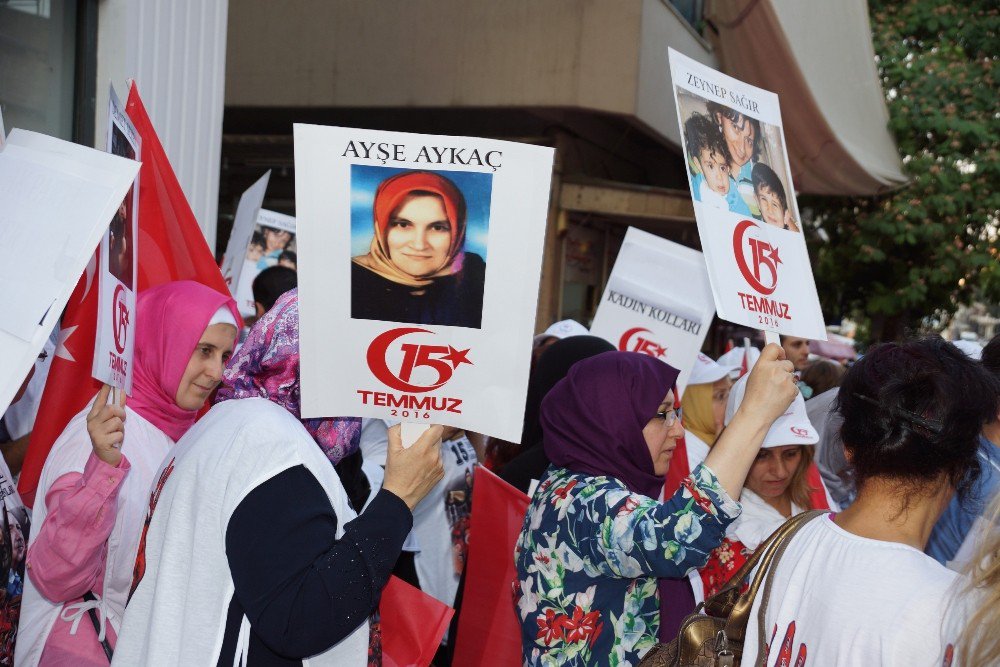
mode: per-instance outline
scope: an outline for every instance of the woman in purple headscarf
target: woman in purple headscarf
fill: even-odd
[[[440,427],[431,427],[410,449],[402,449],[397,429],[391,431],[383,487],[363,508],[352,503],[334,467],[359,447],[360,420],[355,418],[301,419],[300,411],[298,310],[297,289],[284,294],[256,324],[226,370],[216,404],[178,443],[158,473],[134,572],[132,591],[114,658],[127,665],[273,664],[348,665],[367,664],[370,619],[412,524],[411,511],[444,475],[439,452]]]
[[[710,552],[721,543],[727,526],[740,514],[739,497],[745,477],[772,422],[785,411],[796,393],[791,366],[777,344],[766,347],[750,376],[745,401],[704,462],[693,470],[672,499],[657,502],[677,439],[684,434],[673,397],[678,370],[644,354],[611,351],[577,363],[548,394],[542,405],[543,447],[552,464],[534,494],[514,553],[520,588],[516,603],[522,629],[522,650],[526,665],[635,665],[656,642],[661,622],[657,577],[679,579],[706,562]],[[678,618],[670,618],[671,600],[663,600],[668,622],[676,630]]]

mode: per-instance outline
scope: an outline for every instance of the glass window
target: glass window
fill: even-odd
[[[0,104],[6,129],[21,128],[36,131],[67,140],[74,140],[74,109],[77,56],[77,0],[0,0]]]
[[[670,0],[670,3],[689,24],[696,32],[701,33],[704,11],[704,0]]]

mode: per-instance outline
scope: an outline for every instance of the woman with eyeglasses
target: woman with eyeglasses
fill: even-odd
[[[770,424],[784,412],[796,394],[791,365],[778,345],[769,345],[749,377],[746,397],[731,423],[704,460],[666,502],[657,502],[674,449],[684,431],[674,407],[677,370],[645,354],[612,351],[581,361],[545,396],[541,417],[543,446],[551,464],[532,498],[514,553],[520,588],[515,601],[522,628],[522,650],[525,664],[635,664],[655,644],[661,620],[657,577],[681,578],[706,562],[709,553],[722,542],[727,527],[741,512],[736,500]]]
[[[745,643],[741,664],[798,664],[808,656],[808,665],[899,665],[952,664],[950,656],[965,619],[944,622],[959,576],[923,552],[936,521],[956,491],[962,497],[978,475],[977,449],[980,430],[999,412],[1000,394],[995,378],[956,348],[939,338],[875,346],[847,372],[838,395],[837,408],[844,419],[841,434],[857,483],[857,497],[852,505],[838,514],[813,520],[801,529],[789,543],[773,575],[762,626],[770,651],[761,661],[755,641]],[[758,612],[764,596],[763,590],[754,603],[745,637],[758,637]]]

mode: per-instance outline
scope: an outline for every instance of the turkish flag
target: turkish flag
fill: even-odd
[[[393,575],[382,591],[379,607],[379,611],[382,640],[382,667],[423,667],[430,665],[452,618],[454,611],[451,607]]]
[[[229,291],[204,236],[183,193],[141,100],[137,88],[133,82],[125,109],[142,140],[139,197],[137,264],[138,291],[166,282],[185,279],[198,281],[227,295]],[[96,331],[98,303],[97,275],[98,257],[97,252],[69,299],[61,321],[57,350],[51,366],[18,485],[22,499],[32,507],[41,471],[52,445],[71,418],[83,409],[99,390],[101,384],[91,377]]]
[[[514,667],[522,665],[521,630],[514,603],[513,588],[517,580],[514,562],[514,547],[522,528],[529,501],[528,497],[479,465],[475,471],[473,504],[469,530],[469,546],[465,587],[457,633],[453,664],[463,666]]]

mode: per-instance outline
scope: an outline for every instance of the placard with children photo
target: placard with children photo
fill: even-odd
[[[826,333],[793,188],[777,95],[729,77],[669,49],[673,88],[695,213],[719,317],[733,322],[783,334],[826,340]]]
[[[298,235],[301,240],[299,276],[302,416],[317,417],[344,414],[443,424],[515,440],[521,432],[553,156],[552,148],[480,138],[425,135],[296,124],[294,128]]]

